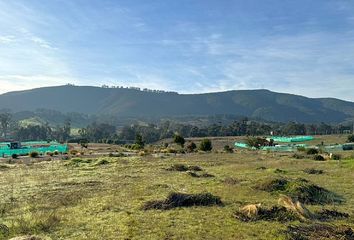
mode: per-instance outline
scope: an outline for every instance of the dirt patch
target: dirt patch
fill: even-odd
[[[212,195],[211,193],[189,194],[172,192],[165,200],[160,200],[150,201],[145,203],[142,208],[144,210],[158,209],[165,210],[181,207],[203,206],[222,205],[222,201],[221,201],[220,197]]]
[[[277,178],[270,178],[272,179],[267,179],[261,182],[255,186],[255,189],[261,190],[269,192],[279,192],[287,195],[291,197],[296,199],[305,204],[326,204],[339,203],[344,202],[342,198],[336,194],[326,189],[312,183],[305,179],[299,178],[295,179]]]
[[[346,240],[354,240],[354,233],[353,229],[347,226],[337,226],[325,224],[314,224],[308,225],[303,224],[296,226],[288,226],[286,231],[287,239],[292,240],[321,240],[328,239],[339,240],[337,239]]]

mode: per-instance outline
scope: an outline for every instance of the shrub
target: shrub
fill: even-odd
[[[306,148],[301,146],[297,147],[297,150],[301,152],[305,152],[306,150]]]
[[[194,142],[190,142],[186,147],[188,152],[194,152],[197,147],[195,143]]]
[[[349,143],[354,142],[354,133],[353,135],[349,135],[347,139],[348,144]]]
[[[263,146],[269,145],[269,143],[265,138],[257,137],[249,137],[246,139],[246,143],[249,147],[253,147],[258,149]]]
[[[313,159],[317,161],[323,161],[326,159],[321,155],[317,155],[319,154],[315,155],[314,155]]]
[[[53,152],[46,152],[46,155],[51,156],[55,155],[54,154]]]
[[[228,145],[225,145],[224,147],[224,151],[227,153],[233,153],[233,148]]]
[[[309,149],[305,152],[309,155],[314,155],[319,153],[319,151],[318,150],[314,148],[311,148]]]
[[[77,150],[73,149],[74,150],[70,150],[70,154],[73,155],[75,155],[79,152]]]
[[[134,145],[140,149],[144,148],[145,142],[144,143],[142,135],[138,134],[137,134],[135,138],[135,143]]]
[[[212,149],[212,144],[210,140],[208,139],[203,139],[199,146],[199,149],[202,151],[211,151]]]
[[[184,146],[185,142],[185,140],[181,135],[177,134],[174,136],[174,142],[182,147]]]
[[[35,151],[32,152],[28,155],[32,158],[37,158],[39,155],[39,153]]]
[[[294,153],[292,157],[296,159],[302,159],[305,157],[303,155],[295,153],[295,155]]]
[[[339,160],[343,157],[339,154],[333,154],[332,157],[333,160]]]
[[[18,154],[14,154],[16,153],[12,154],[11,156],[13,159],[17,159],[18,158]]]

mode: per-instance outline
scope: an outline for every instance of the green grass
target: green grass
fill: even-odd
[[[285,224],[273,221],[242,222],[234,217],[234,213],[245,204],[262,203],[266,208],[276,205],[280,193],[254,189],[256,183],[270,177],[304,178],[343,197],[345,202],[334,205],[337,210],[351,214],[350,218],[345,220],[334,220],[330,222],[336,225],[347,224],[354,228],[354,173],[354,160],[326,161],[320,162],[309,159],[293,159],[290,154],[240,151],[234,154],[211,153],[158,157],[151,156],[109,157],[90,159],[80,158],[64,161],[48,161],[29,164],[12,164],[0,171],[0,222],[9,228],[10,236],[0,235],[3,239],[26,234],[35,234],[56,239],[263,239],[286,239],[282,231],[286,230],[288,225],[299,225],[297,220]],[[175,208],[167,210],[141,210],[146,202],[165,199],[173,192],[186,193],[190,194],[209,193],[221,198],[223,205],[199,206]],[[183,172],[166,170],[175,164],[183,164],[187,166],[198,166],[208,173],[216,176],[211,178],[194,178]],[[324,170],[324,175],[308,174],[302,171],[309,168]],[[320,205],[309,206],[312,211],[323,209]],[[332,204],[325,207],[333,208]],[[274,171],[279,168],[283,171]],[[259,169],[266,166],[265,170]]]

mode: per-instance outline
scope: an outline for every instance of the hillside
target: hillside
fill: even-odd
[[[148,117],[212,115],[217,114],[229,114],[259,118],[272,121],[324,122],[338,123],[354,117],[354,103],[330,98],[315,99],[295,95],[271,92],[267,90],[242,90],[200,94],[181,94],[170,92],[164,92],[160,93],[121,88],[105,88],[85,86],[68,86],[62,86],[41,88],[7,93],[0,95],[0,109],[10,109],[14,112],[25,111],[33,111],[37,109],[50,109],[65,113],[76,112],[84,114],[109,115],[124,117]]]

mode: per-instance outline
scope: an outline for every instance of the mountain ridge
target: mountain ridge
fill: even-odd
[[[248,90],[232,90],[221,92],[190,94],[180,94],[175,92],[147,91],[129,88],[106,88],[90,86],[82,86],[65,85],[61,86],[47,87],[5,93],[0,95],[0,109],[10,109],[15,112],[24,111],[33,111],[37,109],[50,109],[62,112],[75,112],[87,114],[106,114],[118,117],[134,117],[194,115],[234,114],[265,119],[265,120],[282,122],[293,121],[308,123],[313,122],[339,123],[347,120],[354,119],[354,102],[347,101],[334,98],[312,98],[286,93],[274,92],[266,89]]]

